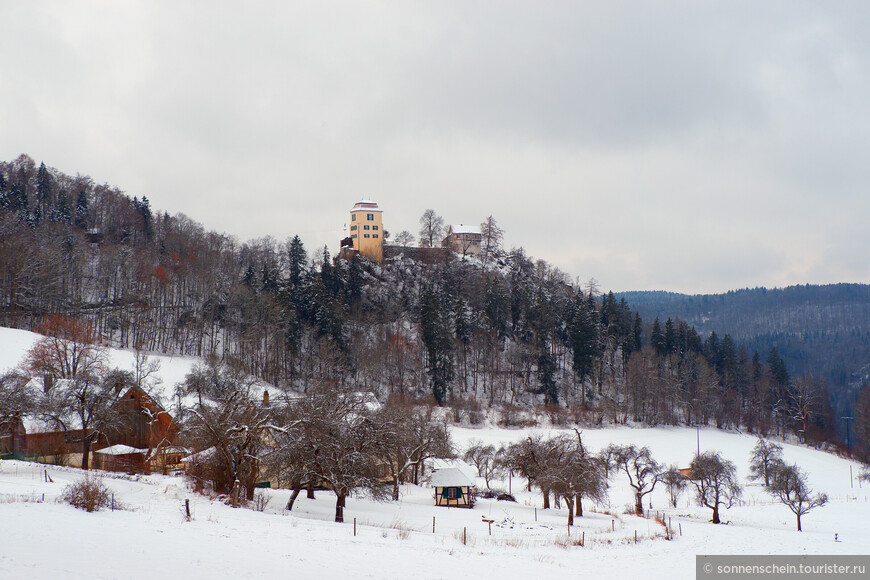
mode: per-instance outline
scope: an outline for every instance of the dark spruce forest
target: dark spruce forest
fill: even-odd
[[[840,416],[855,413],[850,442],[864,454],[870,443],[870,400],[860,394],[870,347],[868,287],[849,285],[742,291],[714,296],[600,292],[593,284],[578,288],[569,275],[518,248],[501,248],[502,233],[493,219],[487,229],[486,252],[471,259],[438,248],[411,252],[396,248],[382,264],[365,258],[339,259],[336,248],[309,248],[291,231],[285,240],[264,238],[241,242],[229,234],[207,231],[191,217],[160,212],[143,196],[133,196],[81,174],[68,175],[24,155],[0,165],[0,326],[47,332],[64,327],[58,320],[76,320],[111,346],[204,357],[215,355],[284,390],[302,392],[334,386],[370,391],[383,400],[391,397],[452,407],[457,421],[479,423],[488,409],[505,425],[517,425],[535,413],[560,424],[643,423],[653,425],[711,425],[762,434],[794,435],[813,445],[842,446]]]

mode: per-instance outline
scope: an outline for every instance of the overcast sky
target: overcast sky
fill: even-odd
[[[253,2],[107,1],[0,1],[0,159],[10,161],[22,153],[70,175],[80,173],[151,201],[153,209],[186,214],[209,228],[245,239],[299,235],[311,251],[326,244],[336,253],[351,206],[362,197],[379,202],[387,231],[419,233],[419,215],[431,207],[449,223],[478,224],[491,214],[505,231],[506,247],[521,246],[583,282],[594,276],[602,289],[716,292],[745,287],[870,281],[870,158],[870,3],[799,1],[544,2],[540,1]]]

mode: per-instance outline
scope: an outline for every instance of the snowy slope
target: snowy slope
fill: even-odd
[[[182,382],[198,359],[191,357],[171,356],[156,354],[148,356],[159,363],[161,368],[157,374],[163,381],[154,387],[151,394],[165,403],[171,403],[176,385]],[[27,352],[42,336],[28,331],[5,328],[0,328],[0,374],[18,368]],[[131,350],[108,349],[109,366],[132,372],[135,367],[135,353]]]
[[[565,509],[542,510],[540,494],[525,492],[523,480],[497,482],[505,489],[510,485],[518,503],[480,500],[473,510],[435,508],[430,487],[403,486],[401,501],[378,503],[365,498],[349,498],[345,524],[333,524],[334,495],[321,491],[313,501],[301,496],[292,512],[284,511],[288,490],[263,490],[270,500],[264,512],[232,508],[190,492],[183,479],[158,476],[134,477],[106,475],[104,480],[125,510],[89,514],[56,502],[66,484],[83,476],[79,470],[8,461],[0,462],[0,578],[219,578],[470,578],[692,578],[697,554],[870,554],[870,534],[865,523],[870,515],[870,493],[849,476],[858,474],[859,464],[814,450],[784,443],[784,458],[807,470],[812,487],[829,494],[831,503],[804,516],[804,532],[797,533],[793,514],[753,484],[745,486],[743,504],[721,512],[726,525],[709,524],[710,510],[696,506],[687,491],[677,509],[667,509],[665,489],[657,488],[650,497],[653,509],[671,521],[677,537],[665,541],[663,528],[652,520],[623,514],[632,497],[625,479],[614,476],[607,505],[584,505],[587,512],[568,533]],[[648,445],[658,461],[687,466],[699,443],[696,429],[615,427],[582,430],[583,442],[594,452],[611,442]],[[703,428],[700,432],[700,450],[717,450],[736,464],[743,479],[755,437]],[[558,430],[452,429],[453,440],[462,448],[473,438],[498,445],[519,440],[533,432],[556,434]],[[0,372],[15,365],[36,337],[29,333],[0,329]],[[162,357],[163,389],[181,380],[194,360]],[[112,360],[124,369],[132,366],[132,353],[112,351]],[[184,499],[191,501],[193,517],[189,523],[183,516]],[[572,545],[585,534],[585,547]],[[357,518],[357,534],[353,535],[353,518]],[[468,545],[461,541],[464,527]]]

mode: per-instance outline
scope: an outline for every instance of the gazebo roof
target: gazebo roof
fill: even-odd
[[[431,485],[435,487],[455,487],[474,486],[476,482],[459,468],[453,467],[440,469],[434,471],[431,477]]]

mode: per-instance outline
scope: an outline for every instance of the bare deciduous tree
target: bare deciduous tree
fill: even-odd
[[[402,230],[395,238],[395,243],[400,246],[407,247],[414,243],[414,237],[411,233],[406,230]]]
[[[497,258],[502,249],[502,244],[504,232],[497,224],[495,220],[491,214],[485,221],[480,224],[481,236],[481,254],[484,264],[488,263],[492,259]]]
[[[783,447],[759,437],[757,442],[752,451],[750,459],[750,475],[752,480],[758,480],[763,479],[765,488],[770,486],[771,477],[776,470],[782,463],[782,455]]]
[[[671,466],[660,475],[660,481],[666,486],[671,506],[677,508],[677,502],[679,497],[688,485],[688,481],[685,475],[675,466]]]
[[[699,504],[712,509],[712,523],[717,524],[721,523],[720,516],[720,506],[729,508],[738,500],[742,493],[742,489],[738,482],[735,465],[731,462],[722,458],[720,453],[709,451],[695,457],[691,463],[691,480],[696,490]]]
[[[813,496],[806,479],[806,474],[796,465],[779,464],[774,468],[768,491],[796,515],[797,525],[797,531],[802,531],[801,517],[810,511],[827,503],[828,499],[827,494],[819,493]]]
[[[480,441],[476,440],[472,440],[463,456],[463,459],[476,467],[480,476],[484,478],[486,487],[490,489],[490,481],[497,473],[501,465],[500,461],[499,452],[493,445],[485,445]]]
[[[444,219],[438,215],[431,209],[427,209],[423,214],[420,219],[421,228],[419,233],[421,246],[426,247],[435,247],[440,245],[441,238],[443,235],[444,223]]]
[[[609,469],[621,470],[628,476],[629,482],[635,494],[635,513],[643,513],[643,497],[651,493],[659,481],[662,469],[660,464],[652,457],[650,449],[646,447],[638,448],[633,445],[619,445],[611,444],[602,451],[602,457]]]
[[[233,490],[237,482],[244,487],[247,499],[253,499],[255,484],[259,474],[259,460],[265,448],[266,436],[273,427],[270,407],[263,405],[256,380],[242,371],[237,365],[224,363],[212,356],[202,365],[196,365],[187,376],[183,388],[189,394],[197,394],[196,402],[186,415],[187,432],[199,454],[199,468],[204,478],[211,479],[217,491],[227,493]]]
[[[412,469],[416,477],[424,460],[432,458],[448,458],[453,456],[452,446],[445,424],[435,420],[431,408],[426,409],[415,407],[398,398],[394,398],[376,415],[375,419],[379,426],[378,430],[382,440],[381,444],[376,446],[380,460],[388,467],[393,482],[392,499],[396,502],[399,498],[399,484],[407,480]]]

